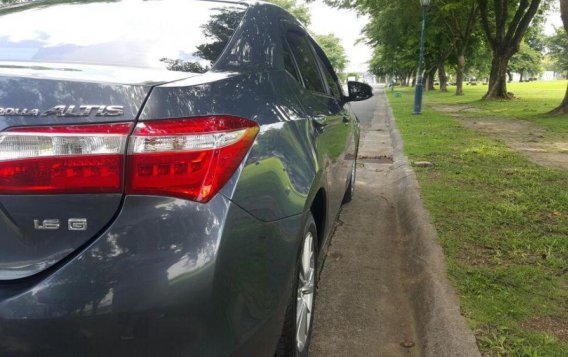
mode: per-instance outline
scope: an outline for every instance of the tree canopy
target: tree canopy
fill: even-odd
[[[325,35],[315,35],[315,39],[325,53],[337,73],[342,73],[345,69],[348,62],[347,56],[345,50],[341,45],[341,41],[338,37],[333,34],[329,34]]]
[[[548,42],[547,46],[549,50],[549,56],[554,60],[555,64],[555,69],[568,73],[568,37],[565,32],[563,28],[558,28],[554,35],[548,38]]]
[[[279,6],[286,10],[296,17],[301,22],[306,26],[310,25],[311,21],[311,16],[310,11],[308,6],[304,4],[300,4],[295,0],[266,0],[269,2]]]
[[[509,99],[510,95],[507,91],[507,81],[506,76],[510,59],[521,49],[521,43],[526,33],[529,26],[541,8],[542,3],[548,4],[550,0],[495,0],[491,2],[487,0],[479,0],[481,24],[490,48],[493,54],[488,90],[483,99],[491,99],[495,98],[504,99]]]

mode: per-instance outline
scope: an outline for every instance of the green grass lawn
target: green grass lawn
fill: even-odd
[[[553,117],[545,114],[559,105],[566,91],[568,81],[564,80],[557,81],[543,81],[520,83],[508,83],[508,91],[514,93],[516,99],[509,101],[484,101],[480,100],[487,90],[487,86],[483,85],[469,86],[464,86],[465,96],[454,96],[455,87],[449,86],[449,93],[432,92],[427,94],[426,106],[446,105],[465,106],[474,108],[480,111],[468,111],[468,116],[473,117],[477,116],[484,117],[510,118],[528,120],[547,127],[560,134],[568,134],[568,119],[565,115],[561,121],[558,117]]]
[[[423,116],[412,116],[413,89],[396,88],[402,95],[396,98],[389,90],[389,99],[405,143],[405,150],[411,161],[432,161],[433,167],[416,169],[425,205],[431,214],[447,257],[450,277],[460,297],[462,309],[478,339],[478,344],[483,354],[489,356],[568,356],[568,197],[568,170],[545,168],[532,163],[500,142],[463,126],[443,108],[450,106],[465,106],[477,108],[471,115],[482,117],[499,117],[532,121],[560,134],[568,134],[568,117],[552,118],[542,115],[560,103],[566,88],[566,81],[521,83],[508,86],[520,99],[506,102],[480,102],[486,86],[465,87],[466,96],[457,97],[449,93],[430,92],[425,94]]]

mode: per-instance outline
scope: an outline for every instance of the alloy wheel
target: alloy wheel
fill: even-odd
[[[356,162],[355,160],[352,169],[351,176],[351,180],[350,191],[352,197],[355,189],[356,175]]]
[[[307,232],[304,241],[301,254],[301,265],[299,275],[296,310],[296,342],[298,351],[302,352],[306,346],[310,331],[312,320],[313,306],[314,308],[315,265],[314,238],[312,232]]]

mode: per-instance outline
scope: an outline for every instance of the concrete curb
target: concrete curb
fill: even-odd
[[[417,335],[420,336],[421,349],[423,356],[481,356],[474,336],[460,310],[458,299],[448,279],[444,253],[437,239],[437,234],[430,217],[421,200],[419,186],[414,172],[403,150],[403,141],[394,121],[394,117],[391,107],[387,105],[387,123],[393,147],[392,179],[397,192],[393,193],[397,200],[397,215],[402,243],[408,253],[408,259],[404,262],[408,275],[415,278],[408,282],[408,291],[415,317]],[[383,100],[388,101],[385,95]]]

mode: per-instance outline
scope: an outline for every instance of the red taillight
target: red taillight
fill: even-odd
[[[161,195],[178,197],[203,202],[209,201],[235,172],[254,141],[259,129],[256,123],[245,119],[229,116],[211,116],[194,118],[167,120],[160,120],[141,122],[136,127],[130,141],[128,153],[126,193],[131,194]]]
[[[91,193],[116,193],[122,190],[122,177],[124,154],[127,137],[131,127],[127,122],[121,124],[16,128],[9,131],[0,133],[0,194]]]
[[[126,182],[124,191],[128,194],[173,196],[203,202],[209,201],[234,173],[250,148],[259,130],[258,124],[249,120],[230,116],[212,116],[206,117],[146,121],[138,124],[130,138],[128,151],[126,145],[132,125],[127,123],[17,128],[0,133],[0,194],[110,193],[123,192],[123,173],[126,154]]]

